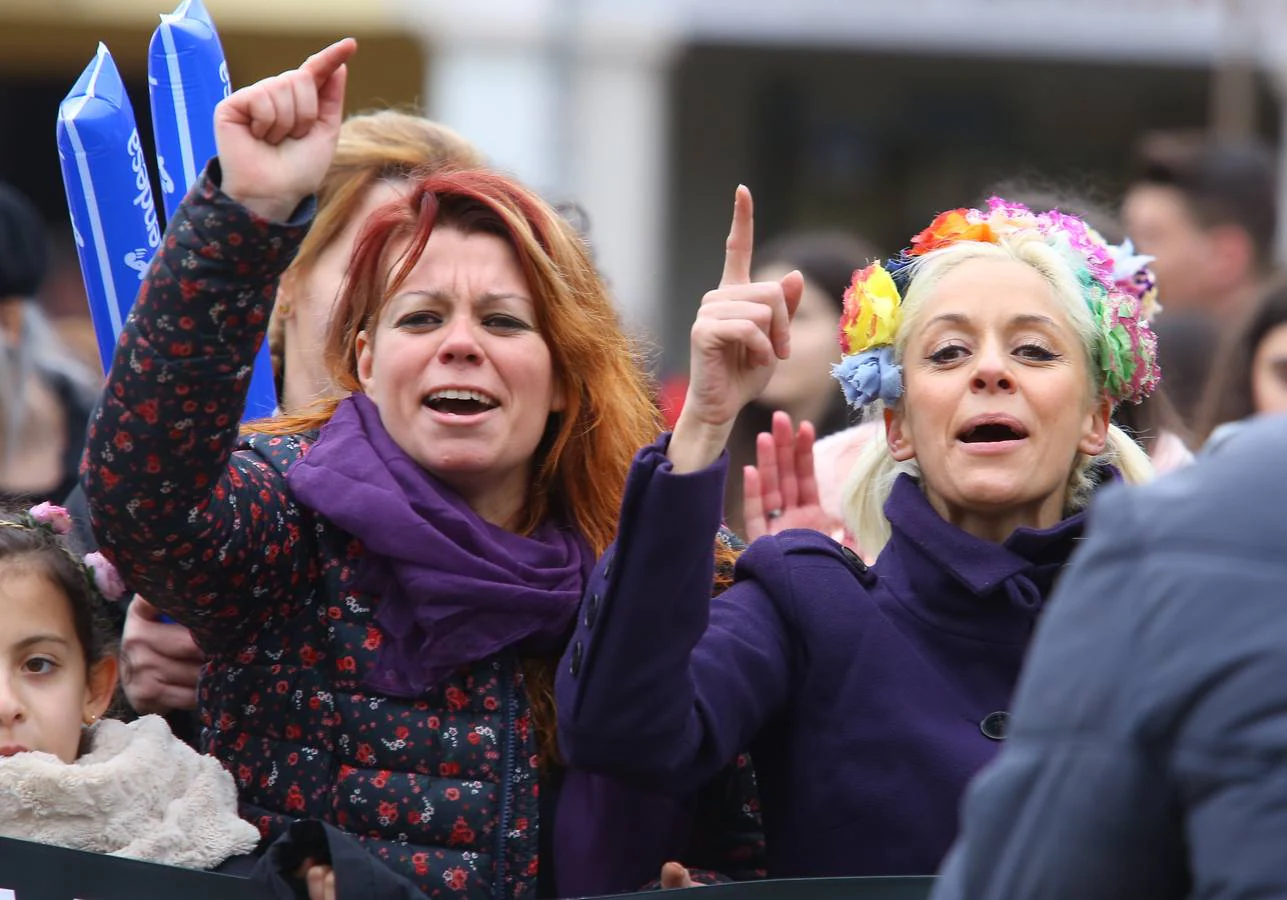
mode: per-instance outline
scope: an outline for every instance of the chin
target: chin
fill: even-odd
[[[1018,508],[1038,503],[1047,495],[1033,491],[1031,481],[1019,473],[989,473],[985,476],[968,479],[958,483],[957,487],[962,505],[981,511],[1002,511],[1012,508]]]
[[[482,454],[458,453],[444,453],[440,451],[417,462],[432,475],[448,481],[454,476],[484,476],[495,467],[495,459]]]

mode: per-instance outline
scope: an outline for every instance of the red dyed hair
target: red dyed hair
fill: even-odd
[[[499,236],[514,250],[532,295],[537,325],[549,348],[555,377],[566,398],[564,411],[552,415],[546,437],[533,460],[528,495],[515,530],[526,534],[552,514],[575,526],[597,556],[615,537],[626,476],[634,454],[660,432],[660,418],[642,356],[622,329],[605,286],[594,267],[582,238],[544,200],[509,178],[483,169],[424,175],[406,197],[381,208],[368,221],[358,241],[328,334],[325,355],[334,384],[342,391],[361,392],[357,371],[356,337],[364,330],[370,335],[380,313],[418,262],[434,227]],[[558,759],[553,698],[553,658],[525,660],[529,693],[545,760]],[[315,431],[329,420],[340,400],[332,397],[298,413],[251,424],[247,431],[271,434],[301,434]]]

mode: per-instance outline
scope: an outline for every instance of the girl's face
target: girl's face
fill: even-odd
[[[0,759],[29,751],[49,752],[68,764],[74,762],[79,754],[82,726],[101,716],[109,705],[116,681],[117,666],[115,658],[110,656],[87,670],[84,650],[76,633],[70,600],[36,565],[8,562],[0,565],[0,703]]]

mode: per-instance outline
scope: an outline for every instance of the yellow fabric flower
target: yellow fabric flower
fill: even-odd
[[[892,344],[901,320],[901,298],[890,274],[880,263],[876,262],[856,272],[844,296],[844,308],[840,323],[840,345],[844,354],[851,355],[876,347]]]

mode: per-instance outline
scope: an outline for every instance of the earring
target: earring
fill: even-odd
[[[94,715],[90,715],[85,719],[83,719],[83,724],[88,727],[93,725],[97,720],[98,716]]]
[[[277,304],[276,308],[280,315],[285,317],[290,315],[292,307],[290,301],[282,301]]]

